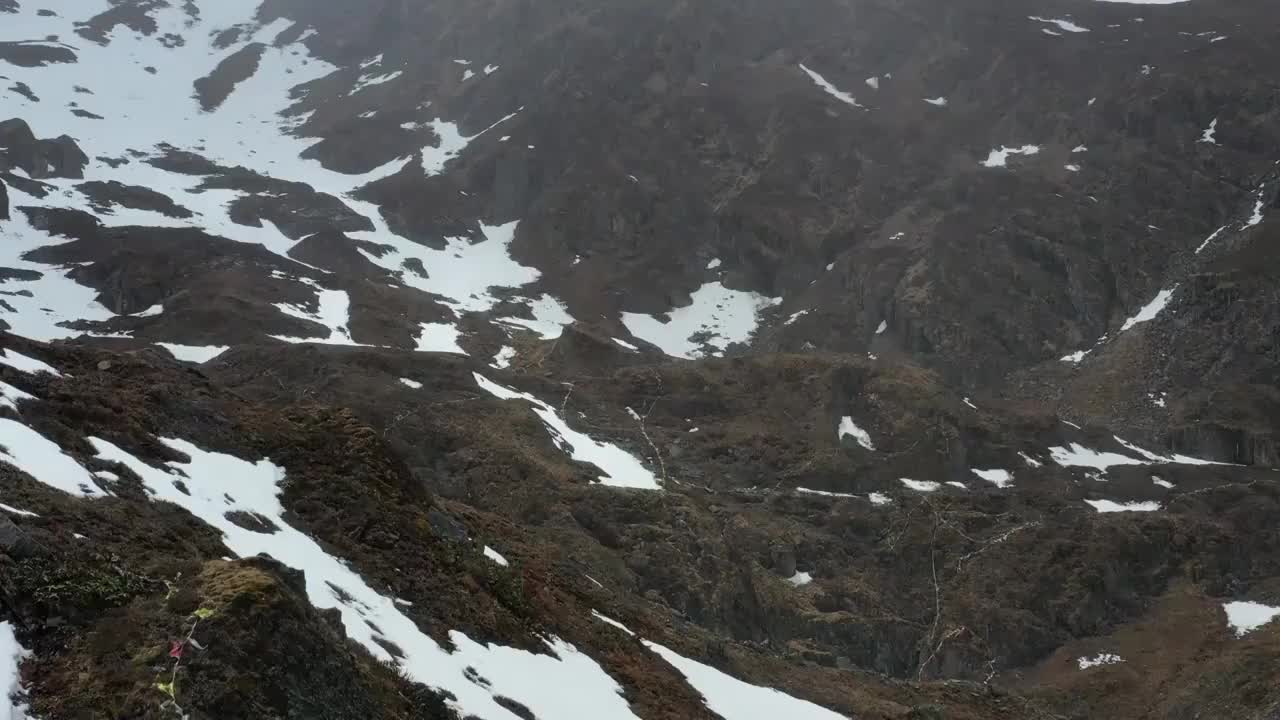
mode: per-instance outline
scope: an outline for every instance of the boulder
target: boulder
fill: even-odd
[[[0,514],[0,550],[12,557],[19,560],[46,553],[45,548],[34,540],[6,515]]]
[[[4,148],[3,159],[5,169],[20,168],[32,177],[44,176],[43,167],[39,162],[38,141],[26,121],[16,118],[0,122],[0,147]]]

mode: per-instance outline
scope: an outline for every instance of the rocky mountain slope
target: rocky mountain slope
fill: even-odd
[[[1276,218],[1280,202],[1280,51],[1265,0],[1163,2],[863,0],[636,2],[393,0],[0,0],[0,687],[0,718],[61,718],[902,719],[1273,719],[1280,713],[1280,346]]]

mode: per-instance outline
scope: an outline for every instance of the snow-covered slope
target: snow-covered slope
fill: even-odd
[[[832,0],[498,4],[304,0],[0,0],[0,589],[0,672],[11,716],[56,719],[107,709],[121,717],[386,717],[398,720],[640,718],[1027,717],[1027,712],[1128,719],[1135,703],[1169,716],[1253,716],[1280,703],[1253,659],[1275,652],[1274,467],[1279,465],[1275,222],[1280,185],[1274,9],[1266,2],[1043,3],[1016,7],[990,0],[940,10],[934,0]],[[1147,635],[1180,638],[1166,656],[1138,648]],[[1222,678],[1251,690],[1219,698]]]

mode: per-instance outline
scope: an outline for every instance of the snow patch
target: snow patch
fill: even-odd
[[[1012,475],[1009,471],[1001,469],[985,470],[971,469],[973,473],[982,479],[993,484],[1002,489],[1009,487],[1012,483]]]
[[[1261,189],[1258,195],[1251,217],[1245,223],[1244,227],[1251,227],[1259,225],[1263,220],[1263,214],[1264,202]]]
[[[1271,622],[1280,616],[1280,607],[1273,607],[1250,601],[1236,601],[1223,604],[1223,609],[1226,615],[1228,623],[1238,637],[1242,637],[1246,634]]]
[[[782,298],[768,298],[758,293],[728,289],[718,281],[706,284],[693,293],[691,305],[668,311],[669,322],[664,322],[648,314],[622,312],[621,320],[630,334],[654,345],[670,356],[689,359],[710,356],[721,356],[730,344],[748,341],[756,329],[760,311],[781,302]]]
[[[564,326],[574,323],[574,319],[568,312],[566,307],[558,300],[548,295],[544,294],[536,298],[523,298],[533,317],[532,319],[511,316],[499,318],[499,322],[510,325],[515,325],[535,333],[545,340],[552,340],[561,336]]]
[[[508,346],[503,346],[497,353],[490,365],[497,369],[505,369],[509,367],[511,362],[516,356],[516,351],[514,347]]]
[[[41,273],[35,280],[12,278],[3,282],[6,292],[4,305],[0,305],[0,320],[8,322],[10,333],[45,341],[80,335],[81,331],[67,329],[66,324],[79,320],[98,322],[113,318],[114,314],[98,302],[96,291],[75,282],[68,275],[71,268],[46,265],[26,260],[25,255],[36,248],[66,243],[66,238],[55,238],[32,225],[26,214],[15,207],[0,233],[0,266]],[[48,206],[53,205],[89,211],[87,200],[78,193],[70,193],[77,201],[66,202],[69,198],[53,192],[45,200],[28,195],[11,186],[9,192],[12,205]],[[35,128],[38,118],[28,117]],[[18,68],[6,66],[6,74]],[[52,184],[66,181],[48,180]]]
[[[308,278],[300,278],[297,280],[313,287],[317,294],[317,309],[313,312],[302,306],[285,303],[275,303],[277,309],[289,316],[317,323],[326,327],[328,331],[327,336],[305,338],[275,335],[271,337],[291,343],[310,343],[344,345],[356,345],[348,330],[350,301],[347,291],[324,289]]]
[[[594,618],[624,632],[626,634],[634,637],[636,634],[620,622],[604,615],[593,609],[591,613]]]
[[[54,367],[44,362],[21,354],[11,349],[0,349],[0,364],[6,365],[24,373],[48,373],[60,378],[61,373]]]
[[[838,438],[842,439],[847,436],[853,438],[859,445],[868,450],[874,451],[874,447],[869,433],[857,426],[850,416],[843,416],[837,428]]]
[[[699,662],[686,658],[663,646],[641,639],[644,645],[679,671],[693,689],[701,695],[707,708],[725,720],[761,720],[767,718],[787,718],[791,720],[848,720],[842,716],[813,703],[793,697],[774,689],[749,684]],[[592,617],[632,637],[637,637],[635,633],[622,623],[593,609],[591,613]]]
[[[844,103],[854,107],[860,108],[862,107],[851,94],[840,90],[828,81],[821,75],[802,64],[798,66],[821,88],[828,94]]]
[[[6,406],[16,411],[18,401],[35,400],[35,396],[28,393],[7,383],[0,381],[0,406]]]
[[[1160,510],[1160,503],[1153,501],[1121,503],[1105,499],[1103,500],[1085,500],[1085,502],[1093,507],[1100,513],[1133,512],[1152,512]]]
[[[886,495],[877,492],[873,492],[868,495],[868,500],[874,505],[887,505],[892,503],[892,500]]]
[[[1218,119],[1216,118],[1211,121],[1209,126],[1204,130],[1200,139],[1198,142],[1202,142],[1216,145],[1216,132],[1218,123]]]
[[[1037,16],[1028,16],[1028,19],[1041,23],[1052,24],[1064,31],[1075,33],[1082,33],[1089,32],[1089,29],[1076,24],[1069,20],[1063,19],[1045,18]]]
[[[876,328],[875,333],[877,335],[883,334],[888,328],[887,321],[882,320]]]
[[[177,359],[181,361],[201,364],[210,360],[226,351],[230,346],[194,346],[160,342],[155,344],[161,346]]]
[[[1007,160],[1009,155],[1036,155],[1041,151],[1038,146],[1029,144],[1019,147],[1012,148],[1003,146],[1000,148],[992,150],[986,160],[982,161],[981,166],[990,168],[1007,166]]]
[[[1094,451],[1075,442],[1066,447],[1053,447],[1049,448],[1052,460],[1062,467],[1087,467],[1105,471],[1110,467],[1121,465],[1145,465],[1147,461],[1116,453]]]
[[[1152,476],[1151,479],[1154,485],[1167,489],[1171,489],[1175,487],[1175,485],[1168,481],[1164,480],[1158,476]]]
[[[408,378],[400,378],[399,382],[408,387],[412,389],[420,389],[424,386],[422,383]]]
[[[18,642],[12,624],[7,622],[0,622],[0,718],[7,720],[25,720],[29,717],[27,713],[27,706],[22,700],[25,696],[26,692],[21,683],[20,665],[31,653]]]
[[[854,494],[834,492],[798,487],[794,490],[798,493],[805,494],[828,497],[849,498],[856,498],[860,496]]]
[[[1195,254],[1199,254],[1215,239],[1228,228],[1224,225],[1216,230],[1202,242],[1202,244],[1195,250]]]
[[[810,573],[797,570],[794,575],[786,579],[794,586],[798,587],[812,583],[812,577]]]
[[[140,318],[157,316],[163,313],[163,304],[156,304],[144,310],[130,315],[130,317],[136,317]]]
[[[6,504],[0,503],[0,510],[21,517],[40,517],[37,513],[17,508]],[[4,718],[1,714],[0,718]],[[0,707],[4,707],[1,704]]]
[[[1178,286],[1176,284],[1173,288],[1161,290],[1153,300],[1139,310],[1136,314],[1125,321],[1119,332],[1124,332],[1138,324],[1155,319],[1167,306]]]
[[[805,309],[796,312],[789,316],[784,322],[784,326],[793,324],[797,320],[810,312],[809,310]]]
[[[484,556],[499,565],[505,567],[509,566],[509,562],[499,553],[492,548],[486,545],[483,550]]]
[[[1178,454],[1162,455],[1144,449],[1117,436],[1113,435],[1113,439],[1127,449],[1136,453],[1152,463],[1181,464],[1192,465],[1222,465],[1228,463],[1221,463]]]
[[[934,492],[940,489],[940,484],[932,481],[919,481],[901,477],[900,482],[909,489],[919,492]]]
[[[389,73],[377,74],[367,74],[360,76],[355,84],[348,93],[348,96],[355,95],[367,88],[383,84],[395,80],[403,75],[403,71],[397,70]]]
[[[79,497],[101,497],[107,494],[97,486],[88,471],[51,441],[25,425],[7,418],[0,418],[0,455],[0,461],[7,462],[42,483],[60,491]]]
[[[944,107],[948,105],[948,101],[946,97],[941,96],[934,98],[925,98],[924,102],[929,103],[928,104],[940,107]]]
[[[419,323],[420,333],[416,340],[417,344],[415,350],[421,352],[440,352],[467,355],[466,351],[458,345],[459,331],[452,323],[426,323]]]
[[[1080,670],[1086,670],[1093,667],[1115,664],[1124,662],[1122,658],[1118,655],[1109,653],[1101,653],[1091,658],[1083,657],[1078,658],[1077,662]]]
[[[786,718],[790,720],[847,720],[843,716],[810,702],[793,697],[774,689],[752,685],[737,679],[712,667],[684,657],[665,647],[649,641],[642,642],[678,670],[695,690],[702,695],[706,706],[725,720],[760,720],[766,718]]]
[[[553,407],[529,394],[521,393],[493,382],[478,373],[473,373],[473,377],[483,390],[500,399],[523,399],[532,404],[536,415],[541,419],[556,446],[568,454],[573,460],[595,465],[603,474],[596,479],[607,486],[655,490],[661,489],[658,479],[634,457],[614,445],[595,441],[588,436],[571,429]]]
[[[475,135],[469,136],[462,135],[457,124],[437,118],[426,124],[440,140],[436,147],[427,146],[422,149],[421,165],[427,176],[433,176],[441,173],[448,162],[459,155],[471,142],[482,136],[495,127],[516,116],[523,107],[501,118]]]
[[[501,300],[492,292],[496,288],[514,288],[535,282],[541,273],[534,268],[521,265],[510,257],[509,248],[518,226],[517,220],[499,225],[479,224],[484,240],[472,243],[465,237],[445,237],[445,247],[439,250],[405,240],[391,233],[354,233],[375,241],[392,245],[396,250],[378,257],[361,248],[360,252],[370,261],[391,271],[401,273],[403,282],[410,287],[443,297],[442,303],[458,313],[488,311]],[[403,263],[417,259],[428,271],[429,278],[413,272],[402,272]],[[380,218],[378,209],[370,204],[368,216]]]

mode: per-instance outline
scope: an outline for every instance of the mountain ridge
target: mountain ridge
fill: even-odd
[[[925,0],[813,0],[799,9],[762,2],[371,2],[359,7],[323,0],[88,0],[57,9],[0,2],[0,261],[0,665],[13,717],[654,718],[1271,718],[1280,705],[1272,680],[1280,655],[1280,538],[1274,527],[1279,403],[1273,213],[1280,204],[1274,43],[1261,0],[1146,5],[1078,0],[948,6]]]

